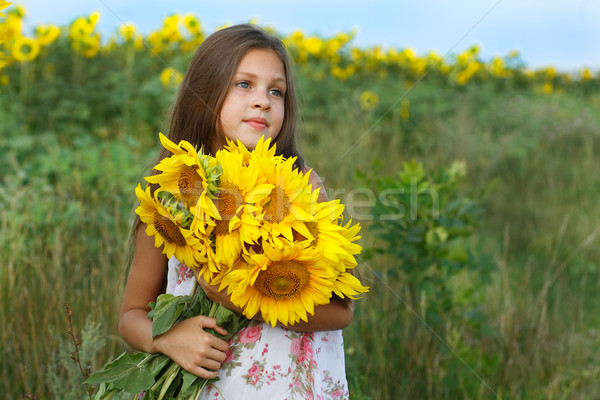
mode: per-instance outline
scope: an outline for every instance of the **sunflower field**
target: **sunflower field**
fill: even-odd
[[[551,67],[530,70],[517,52],[485,61],[476,45],[456,54],[419,53],[412,48],[357,47],[351,30],[328,38],[297,31],[282,37],[292,57],[300,95],[302,121],[298,140],[306,162],[322,176],[330,199],[341,199],[349,216],[361,224],[363,253],[358,261],[362,282],[371,289],[355,305],[354,321],[344,332],[348,381],[351,399],[591,399],[600,397],[600,295],[600,222],[598,157],[600,152],[600,72],[587,68],[567,72]],[[128,349],[116,330],[120,303],[131,255],[130,233],[136,202],[134,188],[151,167],[174,95],[194,51],[208,34],[195,14],[167,16],[157,30],[144,35],[129,23],[107,36],[97,31],[98,13],[82,16],[66,26],[40,25],[31,32],[24,32],[25,7],[0,1],[0,399],[82,399],[95,389],[84,384],[82,377]]]

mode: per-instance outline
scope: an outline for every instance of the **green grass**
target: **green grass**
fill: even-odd
[[[432,171],[459,159],[467,162],[467,179],[461,191],[474,195],[496,180],[495,188],[482,202],[484,211],[479,228],[469,242],[478,268],[453,275],[448,282],[453,307],[432,320],[431,306],[436,302],[425,290],[416,294],[417,303],[411,302],[410,284],[392,257],[383,254],[359,263],[365,282],[372,287],[370,293],[356,303],[355,320],[345,331],[347,373],[353,399],[591,399],[600,397],[599,328],[600,251],[597,244],[600,232],[599,177],[596,160],[600,149],[600,94],[575,91],[545,95],[518,88],[499,88],[488,82],[474,83],[460,89],[427,78],[409,90],[401,79],[365,77],[339,82],[330,78],[317,82],[299,75],[303,94],[303,118],[300,140],[308,164],[322,176],[330,195],[351,203],[352,190],[361,185],[352,178],[356,170],[371,170],[375,161],[391,176],[414,157]],[[0,122],[0,131],[5,139],[0,145],[0,360],[0,392],[5,399],[24,398],[28,393],[45,399],[49,390],[48,367],[53,356],[68,346],[64,306],[67,302],[73,311],[75,329],[80,333],[88,317],[101,325],[106,344],[93,361],[95,369],[126,347],[117,334],[117,317],[130,254],[128,233],[134,204],[133,188],[153,155],[164,112],[173,94],[150,79],[125,92],[129,100],[145,94],[147,100],[122,108],[117,97],[97,116],[84,112],[102,100],[102,92],[87,100],[84,92],[76,94],[81,114],[56,116],[46,128],[35,111],[50,101],[75,101],[61,91],[65,76],[56,83],[57,99],[38,99],[32,82],[24,95],[18,86],[3,88],[0,107],[9,111]],[[380,103],[370,112],[360,109],[358,97],[366,89],[379,93]],[[367,249],[377,244],[366,220],[360,220],[364,227],[362,244]],[[410,119],[401,119],[398,98],[410,99]],[[81,383],[63,371],[65,390]],[[98,69],[80,68],[96,80],[102,79]]]

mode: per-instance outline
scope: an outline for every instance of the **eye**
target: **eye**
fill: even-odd
[[[236,83],[236,87],[237,86],[244,89],[249,89],[250,87],[250,85],[248,81],[240,81]]]
[[[284,95],[282,90],[278,89],[273,89],[269,90],[269,93],[277,97],[283,97]]]

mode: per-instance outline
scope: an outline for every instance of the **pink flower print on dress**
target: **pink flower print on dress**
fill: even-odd
[[[185,264],[181,264],[179,268],[176,270],[177,276],[177,284],[181,284],[185,281],[192,278],[193,277],[193,273]]]
[[[235,359],[235,357],[231,349],[228,349],[226,353],[226,358],[223,362],[223,364],[227,363]]]
[[[253,364],[249,370],[248,369],[248,374],[251,378],[252,377],[258,373],[260,369],[257,363],[253,363]]]
[[[332,394],[333,399],[334,398],[338,398],[342,396],[344,393],[344,391],[340,389],[335,390]]]
[[[293,339],[291,342],[291,349],[290,349],[292,354],[297,357],[298,362],[301,363],[304,361],[304,357],[302,347],[301,339]]]
[[[312,361],[313,359],[313,352],[312,341],[307,340],[303,340],[303,350],[305,355],[308,359]]]
[[[256,325],[258,326],[253,326],[245,328],[238,333],[239,342],[244,343],[255,343],[260,339],[261,335],[261,325]]]

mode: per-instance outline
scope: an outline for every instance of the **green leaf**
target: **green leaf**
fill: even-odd
[[[163,354],[156,354],[156,357],[152,357],[148,364],[148,369],[151,373],[152,375],[156,377],[160,371],[164,369],[164,368],[169,362],[173,363],[173,361],[167,356]]]
[[[101,383],[94,397],[94,400],[101,400],[106,392],[107,391],[106,384],[105,382]]]
[[[229,323],[238,316],[237,315],[237,314],[232,311],[221,305],[219,305],[215,313],[216,324],[220,326],[222,326],[225,324]]]
[[[191,300],[190,296],[175,296],[171,294],[163,294],[158,296],[152,317],[153,321],[152,328],[152,337],[160,335],[168,331],[182,312],[186,303],[189,303]]]
[[[138,393],[148,389],[153,385],[155,381],[150,364],[152,364],[152,358],[159,356],[158,354],[154,355],[149,355],[145,353],[140,353],[132,354],[124,353],[106,366],[103,370],[95,372],[85,380],[87,384],[96,384],[105,383],[110,384],[115,388],[131,393]]]
[[[179,397],[184,398],[189,397],[196,388],[197,386],[202,384],[206,379],[199,377],[182,369],[181,374],[183,378],[183,382],[180,390]]]
[[[156,304],[155,302],[150,302],[149,304],[149,308],[152,310],[147,314],[147,316],[149,319],[153,319],[154,317],[154,315]]]

